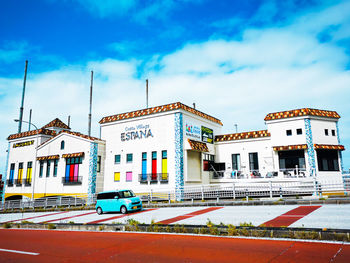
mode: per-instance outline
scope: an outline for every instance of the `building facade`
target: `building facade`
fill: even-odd
[[[48,196],[71,195],[85,195],[91,198],[97,191],[118,189],[132,189],[137,192],[161,189],[174,189],[179,192],[184,186],[229,183],[245,180],[296,180],[312,177],[322,180],[342,180],[342,160],[341,153],[345,148],[340,143],[338,124],[339,116],[335,111],[318,110],[306,108],[267,114],[265,118],[266,130],[227,134],[222,134],[222,125],[221,120],[178,102],[165,105],[105,117],[100,120],[101,139],[70,131],[69,127],[57,119],[40,129],[8,136],[9,143],[5,190],[5,198],[38,198]]]

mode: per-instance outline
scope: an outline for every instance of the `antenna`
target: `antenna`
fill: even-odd
[[[90,106],[89,110],[88,123],[88,135],[91,136],[91,119],[92,103],[92,97],[93,81],[93,71],[91,71],[91,78],[90,93]]]
[[[238,124],[234,124],[236,133],[238,133]]]
[[[193,108],[195,109],[196,108],[196,104],[194,102],[193,104]]]
[[[70,122],[71,116],[69,114],[68,119],[68,127],[70,127]]]
[[[21,133],[22,126],[23,114],[24,98],[25,94],[25,90],[26,82],[27,72],[28,60],[26,60],[25,63],[25,70],[23,86],[22,97],[20,110],[19,119],[18,133]]]
[[[146,108],[148,108],[148,79],[146,79]]]

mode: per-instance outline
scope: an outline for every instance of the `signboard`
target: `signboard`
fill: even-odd
[[[134,126],[128,127],[125,128],[125,132],[121,133],[121,141],[125,141],[141,139],[146,139],[153,136],[150,126],[148,125],[139,124]]]
[[[185,135],[193,139],[200,140],[201,140],[201,130],[199,126],[186,123],[185,126]]]
[[[210,143],[213,144],[214,137],[213,134],[213,130],[209,128],[202,126],[201,127],[201,133],[202,141],[206,143]]]
[[[32,140],[30,141],[22,142],[13,144],[13,148],[23,147],[25,146],[29,146],[34,144],[34,140]]]

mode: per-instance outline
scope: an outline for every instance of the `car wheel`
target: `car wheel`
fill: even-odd
[[[98,207],[96,210],[99,215],[103,214],[103,211],[101,207]]]
[[[124,206],[122,206],[120,210],[120,211],[122,214],[126,214],[127,212],[127,208]]]

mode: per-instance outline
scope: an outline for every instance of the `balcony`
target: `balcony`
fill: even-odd
[[[16,186],[21,186],[22,184],[22,179],[16,179],[15,182]]]
[[[62,177],[62,184],[65,185],[81,185],[82,183],[82,176],[77,176],[79,177],[70,178]]]
[[[14,184],[13,183],[13,179],[8,179],[7,181],[7,185],[8,187],[12,187]]]
[[[21,182],[25,185],[23,186],[31,186],[31,178],[27,178],[23,179],[23,182]]]
[[[151,173],[147,174],[139,174],[139,182],[142,184],[147,184],[148,182],[152,184],[155,184],[159,182],[162,183],[168,183],[168,173]]]

